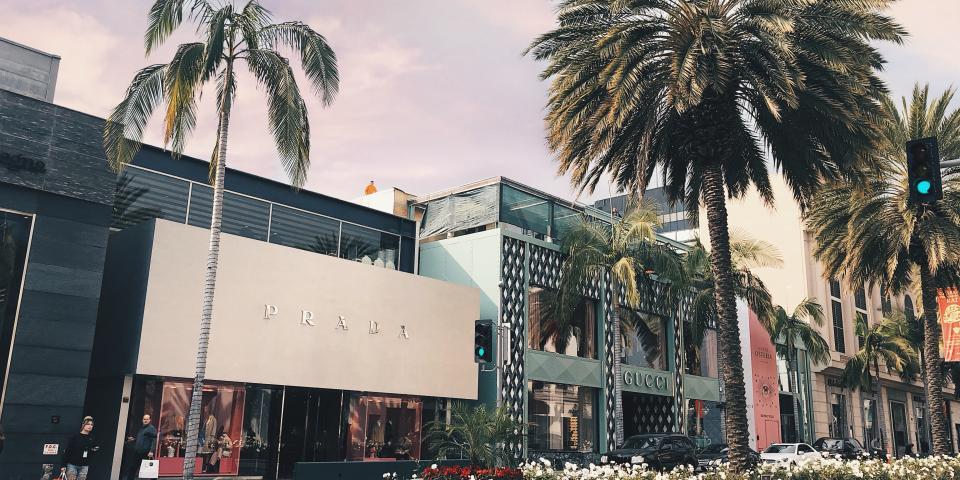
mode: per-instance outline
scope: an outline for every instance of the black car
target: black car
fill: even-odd
[[[812,444],[813,448],[822,453],[826,456],[835,457],[839,456],[841,459],[850,460],[868,458],[880,458],[883,454],[878,450],[869,452],[861,445],[859,441],[853,438],[843,438],[821,437]]]
[[[670,470],[681,465],[698,466],[695,444],[690,438],[680,434],[647,434],[629,437],[620,448],[607,453],[601,456],[601,463],[610,463],[633,464],[646,463],[651,469],[662,470]]]
[[[722,464],[729,462],[728,454],[729,450],[727,444],[718,443],[709,445],[701,449],[697,452],[697,456],[700,467],[706,469],[713,468]],[[751,465],[759,464],[760,460],[760,454],[750,449],[749,453]]]

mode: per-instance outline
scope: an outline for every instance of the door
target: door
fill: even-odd
[[[906,411],[905,403],[897,401],[890,401],[894,448],[894,455],[899,458],[904,455],[908,443]]]
[[[338,390],[312,389],[293,387],[286,387],[283,409],[277,472],[277,479],[292,479],[296,462],[311,462],[344,460],[338,439],[340,434],[342,407],[342,392]]]

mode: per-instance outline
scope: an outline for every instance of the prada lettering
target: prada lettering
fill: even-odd
[[[0,162],[8,171],[13,172],[23,171],[40,174],[46,172],[46,167],[44,162],[27,158],[19,154],[11,154],[4,152],[0,152]]]
[[[316,317],[313,311],[306,310],[299,310],[299,326],[314,327],[321,326],[325,324],[332,325],[334,330],[347,332],[349,329],[349,322],[346,316],[341,315],[337,315],[336,318],[324,319]],[[272,304],[264,304],[263,317],[264,320],[271,320],[276,319],[280,314],[279,306]],[[383,332],[382,326],[379,322],[371,320],[368,324],[368,334],[373,335],[377,335]],[[409,330],[406,325],[399,325],[399,329],[393,331],[398,332],[397,337],[404,339],[409,339],[410,335]]]
[[[649,388],[666,391],[667,385],[667,381],[665,377],[658,375],[646,373],[627,371],[623,372],[623,382],[627,385],[643,386]]]

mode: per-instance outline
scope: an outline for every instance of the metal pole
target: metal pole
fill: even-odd
[[[956,167],[960,166],[960,158],[956,159],[941,161],[940,163],[941,169],[951,167]]]

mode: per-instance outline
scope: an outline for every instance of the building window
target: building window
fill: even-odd
[[[865,290],[864,287],[859,287],[855,293],[855,319],[857,323],[862,322],[866,325],[868,321]],[[858,340],[858,348],[863,348],[865,339],[860,333],[857,334]]]
[[[917,401],[923,397],[916,397],[915,395],[913,404],[915,413],[916,431],[916,436],[918,443],[916,454],[929,454],[931,450],[930,447],[930,436],[928,426],[928,422],[925,413],[927,409],[925,401]]]
[[[423,401],[418,397],[358,394],[351,395],[349,414],[348,460],[370,461],[381,460],[415,460],[420,458]]]
[[[529,334],[528,345],[530,349],[592,359],[596,359],[596,305],[594,301],[584,298],[578,302],[568,321],[560,321],[552,314],[555,292],[532,286],[528,292],[528,330]]]
[[[595,452],[597,444],[597,430],[595,408],[597,390],[589,387],[533,381],[528,381],[529,420],[528,447],[530,451],[566,451]]]
[[[829,394],[830,400],[830,421],[829,428],[830,436],[840,438],[845,438],[849,436],[846,409],[846,398],[844,394],[836,393]]]
[[[722,431],[722,410],[717,402],[703,400],[687,399],[687,420],[688,436],[693,437],[699,448],[714,444],[720,444],[725,443]]]
[[[881,441],[879,432],[879,428],[877,408],[877,400],[870,398],[864,398],[862,402],[863,404],[863,418],[864,440],[865,445],[872,449],[880,449]]]
[[[718,354],[717,331],[711,328],[704,328],[698,335],[688,323],[683,331],[685,354],[685,373],[692,375],[714,378],[718,378]]]
[[[342,258],[393,270],[397,269],[399,246],[399,236],[351,224],[343,223],[340,241],[339,254]]]
[[[551,234],[552,214],[552,202],[538,196],[535,196],[505,184],[501,184],[500,221],[520,228],[542,236],[547,236]]]
[[[187,180],[172,177],[135,168],[125,168],[118,178],[113,206],[111,227],[121,229],[138,224],[148,219],[159,218],[182,223],[186,221],[188,195],[190,184]]]
[[[638,312],[623,308],[618,308],[618,314],[620,319],[621,363],[634,366],[663,370],[667,370],[666,359],[668,353],[666,319],[661,317]]]
[[[7,375],[8,361],[13,340],[14,330],[25,268],[25,263],[31,228],[31,217],[10,212],[0,211],[0,392],[3,392]]]
[[[267,235],[270,205],[266,202],[230,192],[224,192],[223,207],[221,224],[222,232],[263,241],[267,241]],[[212,212],[213,191],[211,187],[194,182],[191,187],[188,224],[206,229],[210,228]]]
[[[840,282],[835,279],[830,279],[830,299],[833,325],[834,341],[834,349],[838,352],[845,353],[844,324],[842,309]]]

